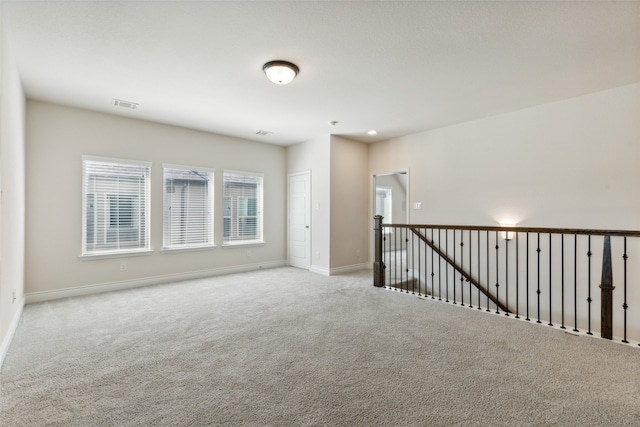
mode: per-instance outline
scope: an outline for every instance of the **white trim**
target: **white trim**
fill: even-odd
[[[25,298],[22,299],[11,322],[4,338],[0,347],[0,368],[2,367],[5,357],[9,349],[14,336],[20,321],[23,311],[25,304]]]
[[[316,266],[312,265],[308,271],[326,276],[330,276],[349,273],[364,270],[370,268],[368,263],[361,263],[352,265],[334,268],[329,268]]]
[[[263,240],[236,240],[238,241],[223,242],[221,246],[224,248],[232,247],[251,246],[262,246],[266,244],[267,243]]]
[[[152,162],[146,161],[126,159],[106,157],[90,155],[81,155],[82,161],[93,161],[107,163],[121,163],[131,165],[139,166],[143,166],[151,168],[153,164]]]
[[[194,246],[174,247],[162,248],[159,252],[163,254],[182,252],[188,252],[206,250],[214,249],[217,247],[214,243],[210,245],[202,246]]]
[[[347,266],[339,267],[330,269],[330,275],[336,275],[350,273],[364,270],[368,269],[368,263],[359,263],[361,264],[356,264]]]
[[[237,170],[223,169],[223,178],[225,174],[226,175],[231,175],[239,177],[250,176],[255,177],[264,178],[264,173],[256,172],[241,171]]]
[[[145,250],[121,251],[114,252],[90,253],[78,256],[79,259],[83,261],[102,259],[116,258],[153,255],[154,249],[143,249]]]
[[[411,205],[410,180],[411,182],[410,168],[401,168],[383,171],[375,171],[370,174],[370,178],[369,223],[370,224],[369,229],[372,230],[375,228],[375,222],[374,217],[376,209],[375,203],[376,183],[376,176],[384,176],[398,174],[407,174],[407,179],[406,198],[405,202],[406,206],[405,210],[406,214],[406,224],[411,224]],[[369,242],[369,258],[373,264],[374,261],[375,253],[375,240],[371,231]]]
[[[123,290],[152,285],[217,276],[221,275],[238,273],[285,266],[286,264],[284,260],[280,260],[261,263],[249,264],[211,269],[143,278],[124,281],[83,286],[59,290],[30,293],[26,295],[26,303],[28,304],[58,299],[88,295],[106,292]]]
[[[191,170],[199,170],[206,171],[210,173],[215,173],[215,169],[210,167],[198,166],[181,165],[175,164],[163,163],[162,166],[163,170],[166,168],[173,169],[177,169],[190,171]]]
[[[298,176],[303,175],[308,173],[311,174],[311,170],[309,169],[306,170],[297,172],[289,173],[288,176]]]
[[[309,271],[314,273],[319,274],[326,276],[330,276],[330,269],[328,268],[311,265]]]

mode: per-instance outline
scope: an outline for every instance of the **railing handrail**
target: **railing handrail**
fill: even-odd
[[[408,228],[414,228],[419,229],[423,228],[432,229],[465,230],[495,231],[498,232],[523,232],[538,233],[549,234],[563,234],[588,235],[640,237],[640,231],[624,230],[585,229],[559,228],[535,227],[505,226],[481,226],[461,225],[417,224],[389,224],[383,223],[381,227]]]
[[[465,278],[469,284],[469,303],[472,299],[471,286],[478,288],[478,303],[480,303],[480,293],[484,293],[487,298],[487,312],[490,300],[504,311],[505,307],[500,307],[498,286],[505,286],[505,296],[506,315],[509,315],[509,266],[514,264],[516,279],[516,319],[518,315],[518,286],[519,247],[526,241],[524,257],[526,258],[525,287],[527,317],[529,321],[529,295],[534,292],[537,299],[538,317],[537,323],[541,323],[541,293],[548,292],[549,325],[552,326],[552,295],[557,292],[558,274],[560,275],[562,302],[562,329],[565,329],[564,320],[565,270],[565,236],[573,236],[573,254],[567,253],[568,258],[573,257],[574,332],[578,332],[577,306],[578,302],[578,235],[589,237],[585,243],[587,275],[587,319],[588,335],[592,335],[591,326],[592,282],[591,276],[592,236],[600,236],[604,237],[602,259],[600,309],[600,331],[603,338],[612,339],[614,282],[611,255],[613,237],[623,240],[618,247],[617,251],[623,251],[621,271],[621,287],[623,291],[623,342],[627,344],[627,289],[628,285],[627,272],[627,238],[640,238],[640,230],[617,230],[539,227],[527,227],[512,225],[486,226],[430,224],[383,224],[383,216],[377,214],[374,218],[375,245],[374,274],[374,286],[385,287],[384,241],[393,234],[385,233],[383,229],[397,229],[400,239],[414,246],[414,239],[408,240],[410,232],[426,245],[425,252],[430,248],[432,269],[431,273],[432,291],[434,292],[435,259],[434,254],[438,257],[438,295],[440,299],[441,261],[445,262],[445,284],[447,303],[449,299],[448,292],[451,283],[448,277],[449,268],[453,268],[454,276],[452,288],[454,292],[454,304],[456,297],[455,288],[456,272],[460,277],[460,291],[463,292],[462,283]],[[548,235],[548,263],[546,269],[548,273],[548,290],[541,290],[540,253],[546,249],[540,247],[540,235]],[[462,250],[465,231],[469,231],[468,242],[472,242],[472,232],[476,232],[477,251],[476,276],[470,271],[472,263],[470,260],[473,247],[469,246],[467,268],[463,262],[463,256],[467,253]],[[532,253],[537,266],[536,283],[529,291],[529,234],[537,234],[537,244]],[[495,288],[495,295],[490,291],[489,250],[489,242],[495,240]],[[503,276],[504,284],[500,282],[499,263],[499,255],[498,232],[505,241]],[[481,257],[486,260],[486,283],[482,283],[480,279]],[[515,262],[509,263],[509,240],[514,240]],[[480,247],[481,231],[485,233],[486,251]],[[445,230],[444,250],[442,246],[440,230]],[[401,257],[400,265],[406,273],[409,278],[409,266],[403,266]],[[449,246],[448,239],[452,230],[453,246]],[[562,247],[552,251],[553,241]],[[438,240],[434,242],[434,233],[437,229]],[[418,278],[420,278],[420,264],[418,260]],[[432,230],[430,239],[425,230]],[[551,268],[558,261],[561,267]],[[562,236],[562,239],[554,240],[553,236]],[[552,262],[552,252],[556,257],[556,262]],[[427,291],[427,279],[425,279],[425,295]],[[527,237],[519,243],[518,237]],[[421,246],[417,245],[418,258]],[[425,270],[428,262],[425,257]],[[460,254],[459,263],[456,254]],[[456,237],[461,238],[457,243]],[[552,290],[552,283],[556,286]]]
[[[500,302],[499,299],[494,296],[477,280],[469,272],[465,271],[463,267],[459,265],[453,260],[446,253],[442,251],[436,246],[424,235],[416,228],[409,228],[420,239],[437,253],[440,258],[444,260],[463,276],[468,282],[470,282],[501,309],[506,312],[510,311],[507,305]]]

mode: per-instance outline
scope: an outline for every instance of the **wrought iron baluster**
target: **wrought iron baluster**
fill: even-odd
[[[549,233],[549,321],[548,326],[554,326],[552,322],[552,235],[553,234]]]
[[[470,228],[469,233],[469,273],[471,276],[472,268],[472,231]],[[469,308],[473,308],[472,303],[472,285],[470,280],[466,280],[469,284]]]
[[[508,309],[509,295],[509,285],[508,281],[509,271],[509,264],[508,260],[509,248],[509,242],[510,236],[507,231],[505,242],[505,291],[506,289],[505,305]],[[505,316],[509,317],[509,311],[505,311]]]
[[[479,282],[481,275],[481,244],[480,239],[481,241],[480,234],[481,236],[480,230],[477,230],[477,245],[478,267],[478,273],[477,277]],[[478,287],[478,305],[477,309],[481,311],[481,294],[480,287]]]
[[[515,318],[517,319],[521,318],[519,316],[519,234],[516,230],[515,234],[516,240],[515,245],[516,243],[516,309]]]
[[[386,254],[387,252],[386,248],[387,244],[387,234],[384,232],[385,228],[382,222],[382,217],[380,217],[379,222],[380,230],[380,234],[382,234],[382,238],[379,240],[382,240],[382,254],[379,256],[382,260],[382,264],[379,268],[383,271],[379,272],[378,277],[382,276],[382,282],[381,286],[387,288],[387,278],[386,274],[387,264],[387,258]]]
[[[418,296],[421,296],[421,282],[420,278],[422,277],[421,258],[421,248],[422,244],[420,242],[417,247],[418,270],[417,272],[418,286]],[[412,242],[414,238],[414,234],[412,234]],[[425,297],[426,295],[426,286],[425,288]],[[425,273],[426,271],[426,265],[425,267]],[[427,235],[423,233],[423,235],[425,235],[426,236]]]
[[[527,244],[526,252],[526,317],[525,321],[530,321],[529,312],[529,263],[530,259],[529,254],[529,232],[527,232],[526,237],[526,246]]]
[[[579,332],[577,325],[577,234],[574,234],[574,327],[573,332]]]
[[[403,261],[402,242],[403,238],[403,228],[398,227],[399,232],[398,235],[398,245],[396,249],[397,258],[399,264],[397,270],[396,268],[396,273],[399,274],[399,278],[398,282],[400,289],[399,287],[400,292],[404,292],[403,286],[402,273],[403,269],[402,265]]]
[[[408,263],[409,257],[407,253],[407,280],[411,281],[412,290],[412,294],[415,295],[415,276],[410,279],[409,278],[409,265],[410,267],[409,261]],[[415,264],[414,263],[414,256],[415,258],[414,250],[415,246],[414,245],[414,233],[412,233],[411,236],[411,256],[412,262],[411,264],[412,268]],[[409,241],[407,237],[407,246]],[[408,233],[409,231],[407,228],[406,232]],[[409,252],[408,246],[407,248],[407,252]],[[408,288],[408,284],[407,287]],[[407,290],[408,293],[408,289]]]
[[[591,249],[591,235],[588,235],[588,250],[587,254],[588,258],[588,279],[587,283],[588,287],[588,300],[587,298],[588,306],[588,329],[587,334],[592,336],[591,327],[591,305],[592,301],[591,294],[591,258],[592,254]]]
[[[564,257],[565,259],[564,250],[564,232],[560,235],[561,237],[561,318],[562,316],[561,323],[561,329],[566,329],[565,322],[565,276]]]
[[[441,271],[442,257],[438,257],[439,262],[438,264],[438,268],[439,274],[438,272],[439,280],[439,291],[438,300],[440,301],[442,300],[441,296],[441,292],[442,278]],[[438,229],[439,235],[439,239],[438,246],[441,250],[441,229]]]
[[[624,264],[624,277],[623,275],[624,297],[623,307],[624,313],[624,334],[622,342],[628,343],[627,336],[627,311],[628,307],[627,300],[627,261],[628,257],[627,252],[627,238],[625,235],[624,240],[624,252],[623,256]]]
[[[432,247],[431,250],[431,263],[432,269],[431,273],[432,283],[432,299],[435,299],[435,285],[434,278],[435,274],[434,255],[434,251]],[[434,243],[434,229],[431,229],[432,246]]]
[[[535,323],[541,323],[540,316],[540,296],[541,292],[540,287],[540,254],[541,250],[540,245],[540,233],[537,233],[537,292],[536,290],[537,296],[537,322]]]
[[[454,267],[453,274],[453,304],[457,304],[456,293],[456,270]],[[453,233],[453,264],[456,265],[456,231],[454,228]]]
[[[445,284],[446,298],[445,302],[449,302],[449,269],[448,262],[446,266],[445,264],[445,278],[446,276]],[[445,253],[448,257],[449,252],[448,249],[448,229],[445,229]]]
[[[495,234],[495,238],[496,246],[495,244],[496,254],[496,258],[495,256],[496,262],[496,298],[499,302],[499,254],[498,235],[498,231],[496,231]],[[499,314],[499,306],[500,305],[496,304],[496,314]]]
[[[460,235],[461,240],[460,244],[461,250],[460,248],[461,254],[461,267],[464,272],[464,230],[460,230],[461,237]],[[460,290],[461,300],[461,306],[464,306],[464,278],[462,274],[460,276],[461,292]]]
[[[486,272],[487,278],[487,287],[486,298],[487,296],[486,305],[486,311],[488,312],[492,311],[490,309],[489,297],[490,291],[489,283],[490,285],[490,267],[489,252],[490,254],[489,245],[489,232],[487,229],[486,234],[486,248],[487,274]]]
[[[406,261],[406,245],[403,250],[403,241],[404,239],[403,234],[404,228],[400,227],[400,237],[399,235],[400,244],[399,259],[400,289],[401,292],[405,291],[404,287],[407,280],[403,281],[403,272],[404,270],[403,265],[403,261]],[[408,283],[406,283],[406,284],[408,288]]]
[[[398,268],[397,264],[398,252],[398,235],[399,235],[397,226],[394,229],[394,252],[393,250],[394,258],[394,290],[398,291],[398,286],[397,288],[398,283],[397,276]]]

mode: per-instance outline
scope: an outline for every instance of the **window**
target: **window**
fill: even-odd
[[[213,207],[213,170],[207,169],[165,165],[164,170],[163,191],[164,195],[163,212],[163,247],[167,249],[208,247],[214,246],[212,217]]]
[[[150,163],[107,159],[83,156],[82,161],[83,186],[82,241],[82,255],[118,254],[149,250],[149,225],[148,220]]]
[[[224,190],[223,199],[224,203],[223,210],[223,220],[224,224],[223,237],[224,244],[263,243],[263,233],[262,226],[263,222],[262,213],[263,183],[263,175],[259,174],[230,171],[225,171],[223,177],[223,186]]]

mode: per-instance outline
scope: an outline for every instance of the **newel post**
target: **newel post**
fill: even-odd
[[[380,215],[376,215],[374,218],[374,226],[375,244],[374,249],[373,278],[373,285],[376,287],[384,287],[384,263],[382,257],[382,245],[383,241],[382,232],[382,223],[383,217]]]
[[[600,287],[601,289],[601,338],[612,339],[613,319],[613,290],[616,288],[613,286],[610,237],[605,235],[604,240],[602,275]]]

